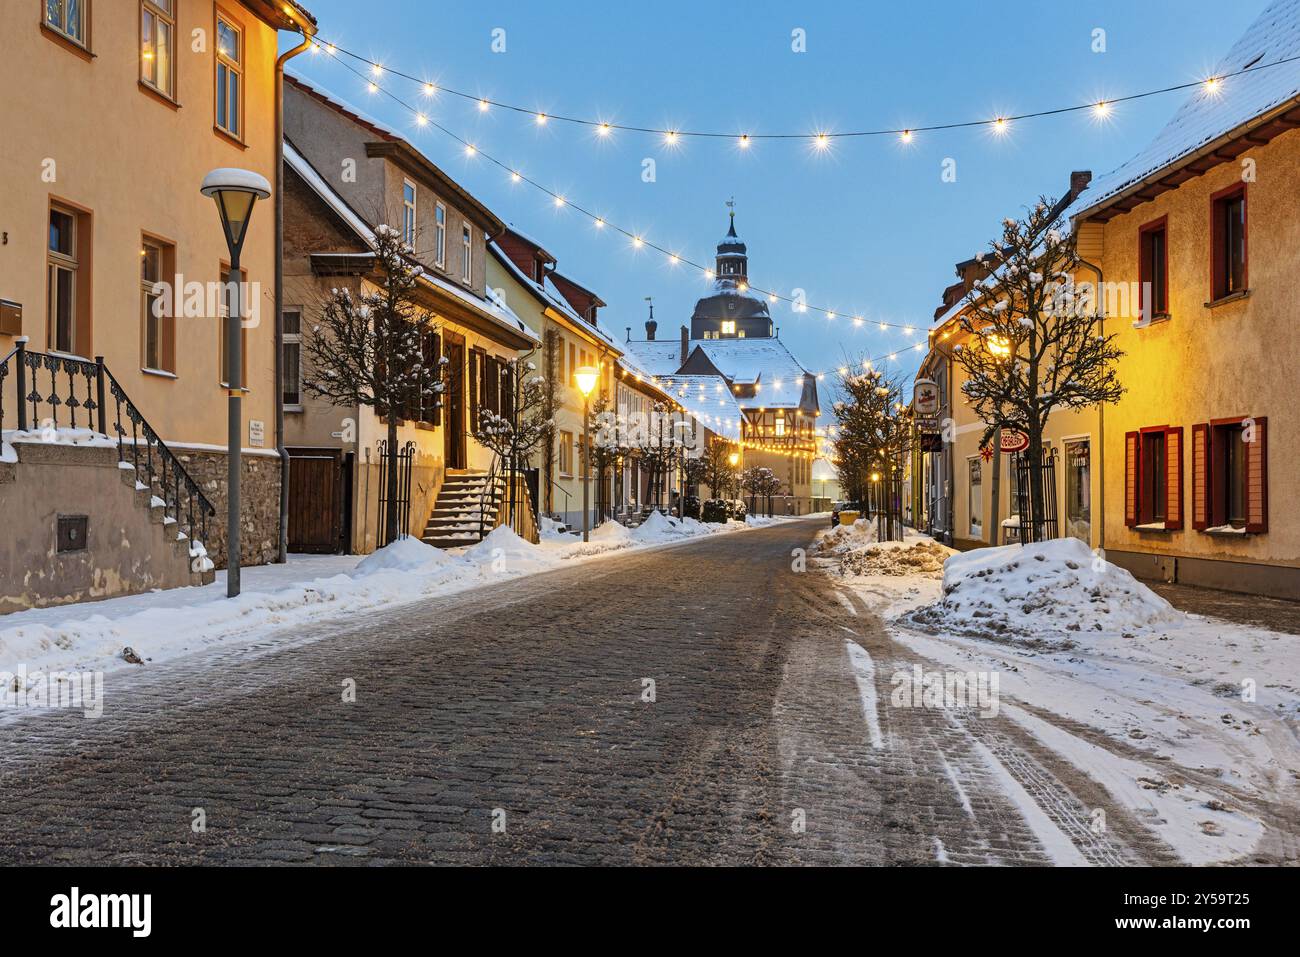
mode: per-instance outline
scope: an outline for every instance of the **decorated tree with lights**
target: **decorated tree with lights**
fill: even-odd
[[[831,408],[836,421],[834,440],[832,444],[837,473],[849,501],[864,503],[869,501],[873,475],[881,479],[901,470],[910,432],[901,379],[887,375],[863,362],[840,373],[837,384],[838,398]]]
[[[1042,537],[1046,515],[1040,467],[1043,461],[1043,434],[1052,411],[1073,410],[1118,401],[1123,392],[1114,365],[1122,355],[1113,335],[1104,335],[1094,286],[1076,283],[1073,274],[1080,263],[1073,231],[1053,219],[1054,202],[1044,197],[1020,219],[1006,218],[1001,235],[990,243],[990,252],[983,255],[990,275],[973,286],[959,324],[966,341],[955,346],[952,354],[966,376],[961,388],[972,410],[987,424],[980,444],[985,447],[999,430],[1022,431],[1028,439],[1030,526],[1036,539]]]
[[[332,289],[320,304],[320,320],[305,330],[302,345],[307,371],[303,384],[308,393],[342,407],[368,406],[387,421],[384,535],[387,543],[399,536],[399,504],[397,490],[398,455],[397,428],[400,419],[431,420],[440,406],[446,360],[435,352],[437,323],[417,303],[418,282],[424,271],[397,229],[382,224],[375,229],[373,270],[359,293],[345,287]]]
[[[607,517],[609,510],[608,494],[611,477],[619,467],[625,448],[622,436],[624,432],[620,418],[612,408],[609,397],[603,393],[589,403],[587,427],[590,438],[590,470],[596,485],[596,510],[602,521]]]

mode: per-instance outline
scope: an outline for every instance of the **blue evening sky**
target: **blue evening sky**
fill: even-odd
[[[917,126],[1052,108],[1202,79],[1264,6],[1263,0],[1234,3],[1098,0],[1089,3],[679,2],[614,3],[604,0],[440,4],[414,0],[304,0],[320,22],[321,36],[407,73],[532,109],[640,125],[759,133]],[[1023,121],[1000,139],[980,129],[919,135],[908,147],[889,137],[838,140],[828,155],[815,155],[805,140],[759,142],[743,153],[732,140],[690,140],[672,151],[656,136],[622,132],[600,142],[590,129],[553,121],[539,128],[531,118],[497,109],[481,115],[470,102],[440,94],[427,109],[432,118],[569,198],[698,262],[709,263],[726,226],[726,199],[736,196],[738,230],[749,246],[751,281],[764,288],[806,290],[809,302],[841,312],[926,327],[957,262],[984,248],[1000,221],[1044,193],[1059,197],[1073,168],[1105,173],[1143,147],[1187,94],[1176,93],[1124,105],[1100,125],[1087,114]],[[697,271],[669,266],[662,255],[630,244],[506,175],[430,127],[417,130],[411,116],[325,56],[302,56],[294,67],[395,127],[504,219],[542,241],[559,260],[559,269],[596,290],[609,305],[601,319],[621,340],[628,325],[642,338],[647,296],[653,296],[661,336],[674,336],[708,285]],[[778,306],[773,307],[782,338],[814,372],[836,367],[845,359],[900,351],[900,368],[910,373],[919,357],[902,334]],[[389,75],[380,82],[414,102],[423,102],[417,87]],[[800,27],[806,34],[807,53],[791,52],[791,32]],[[956,183],[941,181],[943,159],[956,160]],[[1093,29],[1105,29],[1106,53],[1092,53]],[[491,51],[495,28],[505,30],[505,53]],[[641,179],[646,157],[656,161],[656,182]]]

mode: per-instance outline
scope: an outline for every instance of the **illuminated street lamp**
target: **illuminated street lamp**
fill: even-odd
[[[229,311],[224,332],[226,339],[228,410],[228,504],[227,531],[227,596],[233,598],[240,594],[240,489],[242,434],[242,311],[240,277],[240,258],[255,201],[270,197],[271,187],[264,177],[248,170],[221,168],[210,172],[202,182],[201,193],[216,201],[230,257]]]
[[[590,523],[589,506],[590,453],[589,440],[588,400],[599,379],[599,370],[591,366],[578,367],[575,373],[575,380],[583,398],[583,542],[589,541],[589,527]]]

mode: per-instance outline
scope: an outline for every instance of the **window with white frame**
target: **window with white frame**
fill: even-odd
[[[970,534],[974,537],[980,537],[983,532],[983,518],[984,506],[982,489],[983,461],[979,455],[968,458],[968,507]]]
[[[84,46],[86,42],[87,7],[89,0],[45,0],[45,23],[54,30],[79,44]]]
[[[301,310],[296,308],[285,309],[283,317],[282,354],[283,388],[283,402],[285,407],[297,410],[302,408],[302,393]]]
[[[169,97],[174,97],[174,60],[175,0],[141,0],[141,78],[143,82]]]
[[[163,264],[163,249],[158,243],[146,240],[142,245],[141,254],[142,351],[142,359],[144,367],[151,370],[162,370],[165,364],[163,359],[161,301],[158,284],[162,276]]]
[[[216,126],[221,130],[237,138],[242,137],[242,94],[243,64],[242,33],[240,28],[221,17],[217,18],[216,107]]]
[[[417,193],[416,185],[409,180],[403,180],[403,211],[402,234],[404,243],[414,248],[416,233]]]
[[[472,282],[472,228],[468,225],[462,225],[462,249],[461,278],[463,282],[468,283]]]
[[[574,443],[573,433],[561,430],[558,434],[558,469],[561,476],[571,477],[573,473]]]
[[[435,265],[441,268],[445,268],[446,262],[446,235],[447,217],[445,205],[439,201],[436,205],[435,214]]]

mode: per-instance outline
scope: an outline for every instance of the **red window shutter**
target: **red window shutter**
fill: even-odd
[[[1175,427],[1165,430],[1165,460],[1166,516],[1165,527],[1169,530],[1183,529],[1183,427]]]
[[[1210,439],[1211,433],[1209,424],[1197,424],[1192,426],[1191,447],[1191,466],[1192,476],[1191,505],[1192,525],[1194,529],[1203,530],[1210,526]]]
[[[1246,531],[1256,533],[1267,531],[1268,521],[1267,495],[1268,491],[1267,474],[1267,417],[1260,417],[1245,422],[1248,438],[1253,427],[1253,440],[1245,442],[1246,474]]]
[[[1131,527],[1138,525],[1138,511],[1140,436],[1136,431],[1125,434],[1125,525]]]

